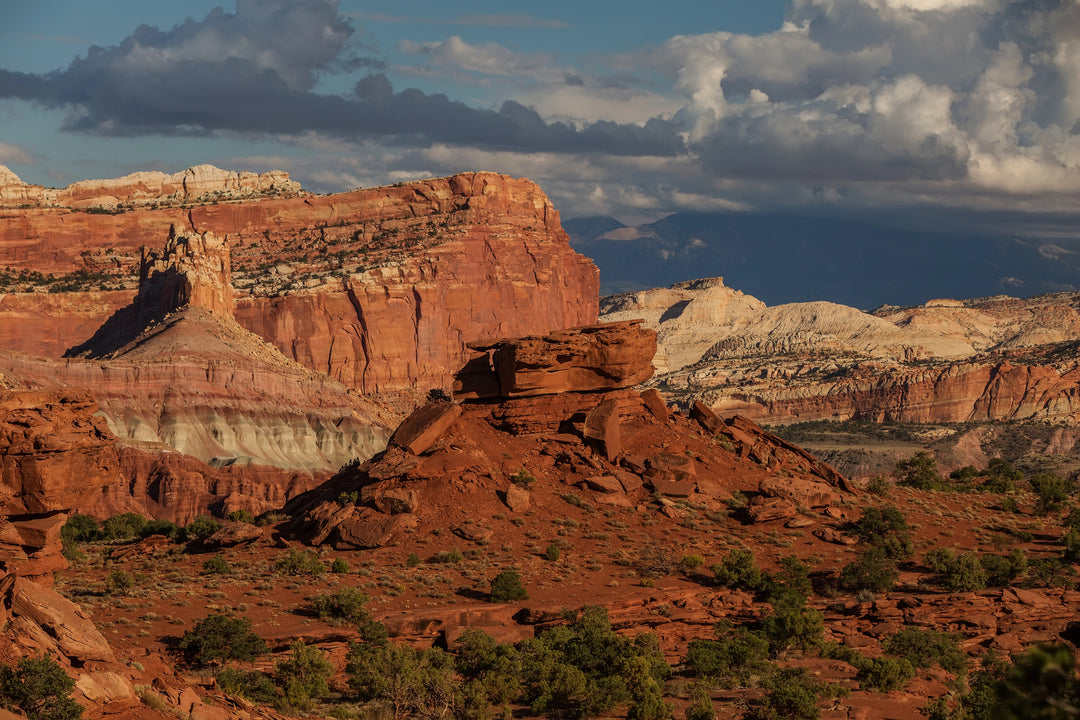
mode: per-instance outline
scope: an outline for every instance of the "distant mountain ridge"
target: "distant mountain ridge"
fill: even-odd
[[[931,219],[880,213],[843,218],[762,212],[680,213],[632,228],[611,217],[593,216],[563,220],[574,249],[591,258],[600,269],[602,295],[666,286],[695,278],[724,275],[730,285],[772,304],[825,300],[868,310],[884,304],[917,305],[936,297],[979,297],[1006,294],[1017,298],[1080,289],[1080,237],[1032,238],[1006,231],[1010,224],[934,227]]]

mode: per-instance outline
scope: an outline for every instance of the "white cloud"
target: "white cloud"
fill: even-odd
[[[31,165],[35,162],[31,154],[23,148],[16,145],[0,142],[0,164],[10,164]]]

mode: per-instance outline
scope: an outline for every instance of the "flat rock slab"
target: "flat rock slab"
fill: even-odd
[[[649,479],[649,485],[658,493],[671,497],[678,497],[685,498],[695,493],[696,489],[696,483],[689,481],[668,480],[657,477]]]
[[[67,657],[78,662],[97,661],[113,662],[114,658],[111,648],[86,614],[76,605],[59,594],[35,583],[19,578],[14,584],[11,602],[11,615],[31,621],[39,627],[51,638],[60,652]]]
[[[456,403],[440,402],[426,405],[413,412],[397,429],[389,441],[390,445],[401,448],[414,455],[420,455],[426,451],[443,435],[462,413],[462,407]]]

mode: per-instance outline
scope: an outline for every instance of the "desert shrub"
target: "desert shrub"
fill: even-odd
[[[816,720],[820,717],[819,696],[822,686],[813,680],[806,668],[782,668],[764,680],[763,685],[767,691],[758,704],[752,708],[744,717],[750,720]]]
[[[527,591],[522,584],[519,573],[513,569],[508,569],[499,573],[491,582],[491,587],[489,599],[493,602],[507,602],[524,599],[528,597]]]
[[[415,553],[410,553],[407,557],[405,563],[407,567],[416,567],[420,565],[422,561],[420,557]]]
[[[994,684],[994,703],[992,707],[992,717],[1004,720],[1065,720],[1076,717],[1080,703],[1080,681],[1077,677],[1076,661],[1072,650],[1066,645],[1038,645],[1029,649],[1015,660],[1014,665],[1005,672],[1003,678]]]
[[[86,515],[75,513],[70,516],[61,530],[61,537],[65,540],[77,543],[82,542],[92,542],[101,539],[102,535],[98,522],[91,517]]]
[[[340,493],[336,500],[337,503],[342,506],[353,505],[359,504],[361,499],[359,490],[353,490],[349,491],[344,491]]]
[[[916,488],[922,490],[940,490],[947,489],[947,485],[937,471],[935,458],[927,451],[920,451],[910,458],[896,462],[894,474],[897,479],[897,485]]]
[[[166,520],[150,520],[144,524],[139,532],[139,536],[144,538],[156,535],[161,535],[175,541],[182,535],[182,529],[173,522]]]
[[[548,545],[543,554],[543,558],[548,561],[558,561],[561,555],[561,551],[558,544],[553,543]]]
[[[907,627],[882,642],[882,648],[885,653],[907,660],[915,668],[927,668],[938,666],[953,674],[962,674],[967,666],[967,657],[959,647],[956,636],[934,630],[926,630],[914,627]]]
[[[133,575],[121,569],[115,569],[106,575],[105,580],[105,589],[106,593],[114,595],[126,595],[135,587],[136,581]]]
[[[449,551],[440,551],[430,558],[429,562],[440,564],[459,563],[465,558],[460,549],[456,548],[456,547]]]
[[[1028,565],[1027,557],[1021,548],[1016,548],[1007,555],[1003,556],[988,554],[980,555],[980,561],[987,576],[987,585],[993,587],[1006,587],[1011,585],[1016,579],[1027,571]]]
[[[251,630],[250,620],[222,614],[212,614],[199,621],[192,630],[186,631],[177,644],[188,663],[195,666],[205,666],[220,660],[234,660],[249,661],[266,652],[267,648],[264,641]]]
[[[715,639],[695,639],[690,642],[685,660],[686,665],[695,676],[725,688],[748,686],[752,677],[764,675],[771,665],[768,655],[769,645],[767,640],[741,626],[735,626],[729,621],[720,621],[715,627]]]
[[[805,604],[812,591],[812,583],[810,577],[810,568],[793,556],[786,556],[780,559],[780,569],[775,573],[766,576],[763,582],[766,600],[775,607],[800,607]]]
[[[761,570],[757,567],[753,553],[749,550],[737,548],[729,551],[720,563],[713,565],[711,569],[716,583],[722,586],[747,590],[756,591],[762,587],[764,578]]]
[[[300,640],[291,645],[290,655],[276,664],[274,675],[274,683],[283,690],[283,703],[290,708],[305,709],[311,706],[311,699],[326,696],[329,692],[329,680],[334,671],[333,666],[324,653],[315,647],[309,646]]]
[[[864,658],[858,660],[855,666],[857,670],[856,678],[860,684],[860,689],[884,692],[901,689],[915,677],[915,666],[907,659],[885,655],[874,659]]]
[[[690,555],[684,555],[679,562],[679,566],[684,570],[691,570],[700,567],[704,565],[704,560],[701,555],[692,554]]]
[[[588,606],[571,624],[548,629],[537,637],[523,642],[520,648],[522,658],[523,700],[535,714],[547,714],[564,718],[585,718],[607,713],[620,704],[629,704],[628,717],[638,720],[658,720],[668,710],[662,699],[662,684],[671,672],[653,634],[642,634],[631,640],[612,632],[606,609]]]
[[[1070,527],[1062,538],[1063,550],[1063,559],[1067,562],[1074,563],[1080,561],[1080,528],[1074,527]]]
[[[711,698],[706,685],[699,683],[694,683],[690,689],[690,701],[685,712],[685,720],[715,720],[716,715]]]
[[[370,615],[365,607],[370,598],[358,590],[350,587],[342,587],[328,594],[320,595],[312,599],[312,608],[319,618],[340,620],[359,625],[370,620]]]
[[[347,655],[346,672],[350,686],[361,702],[376,702],[384,706],[395,720],[411,717],[432,718],[442,717],[447,707],[452,705],[459,688],[453,669],[452,657],[438,648],[419,650],[406,646],[383,642],[353,643]]]
[[[1020,513],[1020,506],[1016,498],[1010,495],[1008,495],[1001,498],[999,505],[999,508],[1004,512],[1015,513]]]
[[[125,513],[108,518],[102,523],[101,530],[102,539],[111,541],[132,539],[138,536],[146,522],[145,518],[137,513]]]
[[[761,634],[768,642],[771,656],[779,656],[792,649],[810,650],[820,644],[824,627],[823,615],[815,609],[809,607],[781,606],[762,619],[760,630]]]
[[[49,657],[43,656],[36,658],[22,658],[14,665],[0,665],[0,706],[8,710],[20,712],[31,720],[76,720],[82,716],[82,707],[69,696],[76,685],[57,662]]]
[[[894,506],[867,507],[862,517],[848,526],[850,530],[862,543],[883,549],[888,557],[897,560],[903,560],[913,555],[913,545],[909,526],[902,512]]]
[[[1029,560],[1027,576],[1030,584],[1037,587],[1072,587],[1075,582],[1075,570],[1069,565],[1062,563],[1061,558],[1051,557],[1044,558],[1033,558]]]
[[[243,509],[230,512],[225,516],[227,521],[251,524],[255,524],[256,520],[251,511]]]
[[[470,698],[474,716],[484,715],[491,705],[505,705],[514,701],[522,691],[520,654],[513,645],[496,642],[490,635],[476,628],[469,628],[458,639],[459,648],[454,661],[455,669],[462,679],[466,698]]]
[[[887,497],[891,491],[891,485],[885,477],[879,475],[872,478],[867,482],[866,489],[869,493],[882,497]]]
[[[894,586],[900,574],[895,561],[881,547],[872,547],[857,554],[855,560],[841,569],[838,580],[839,587],[849,592],[867,591],[876,593],[890,591]]]
[[[278,574],[296,576],[316,576],[324,574],[326,569],[319,557],[312,551],[303,551],[293,549],[275,562],[275,570]]]
[[[968,591],[984,589],[987,584],[987,574],[978,555],[974,553],[965,553],[956,557],[952,564],[948,567],[943,577],[943,583],[946,589],[953,591]]]
[[[254,703],[272,703],[278,699],[278,691],[272,680],[264,672],[252,670],[243,670],[229,667],[219,671],[215,677],[218,688],[226,694],[240,696]]]
[[[344,558],[335,558],[331,564],[330,572],[337,574],[347,574],[350,570],[350,565]]]
[[[227,575],[232,573],[232,568],[224,556],[219,554],[211,557],[206,560],[203,565],[203,574],[212,574]]]
[[[1038,515],[1045,515],[1058,511],[1064,501],[1068,499],[1071,488],[1071,483],[1060,477],[1049,473],[1039,473],[1029,477],[1028,481],[1036,497],[1036,505],[1035,510]]]
[[[1008,461],[1000,458],[994,458],[990,460],[987,470],[983,474],[985,478],[979,489],[985,492],[1002,494],[1015,492],[1023,477],[1022,473],[1014,468]]]
[[[221,527],[221,523],[211,517],[205,515],[201,515],[196,518],[184,528],[184,534],[188,539],[197,540],[205,539],[217,531]]]
[[[959,489],[970,490],[974,485],[976,480],[981,474],[977,467],[970,465],[953,470],[949,475],[950,484],[955,489]]]
[[[536,480],[536,479],[529,471],[524,468],[520,468],[514,475],[510,476],[510,481],[515,484],[520,486],[525,489],[529,489]]]

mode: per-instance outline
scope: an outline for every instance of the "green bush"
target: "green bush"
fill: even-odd
[[[405,563],[407,567],[416,567],[420,565],[422,561],[420,557],[415,553],[410,553],[407,557]]]
[[[453,660],[448,654],[436,648],[420,650],[383,641],[351,644],[347,659],[346,672],[351,687],[361,702],[377,702],[384,706],[393,718],[417,717],[426,718],[441,718],[448,707],[452,706],[460,687],[453,672]]]
[[[184,534],[188,539],[197,540],[203,540],[216,532],[221,528],[221,523],[211,517],[204,515],[200,515],[184,528]]]
[[[886,655],[881,657],[872,659],[862,658],[856,664],[857,673],[856,678],[860,684],[860,689],[884,692],[901,689],[915,677],[915,668],[909,660]]]
[[[1021,548],[1015,548],[1006,556],[1002,556],[986,554],[980,556],[980,561],[987,576],[987,584],[992,587],[1008,587],[1019,577],[1027,571],[1028,565],[1027,557]]]
[[[899,509],[893,506],[868,507],[860,519],[850,524],[849,529],[860,541],[872,547],[882,548],[888,557],[897,560],[903,560],[913,555],[913,545],[909,527],[905,517]]]
[[[524,468],[522,468],[509,478],[511,482],[528,490],[536,480],[536,479],[529,471]]]
[[[429,562],[439,564],[455,564],[461,562],[464,558],[464,556],[460,550],[456,547],[449,551],[441,551],[430,558]]]
[[[329,680],[334,671],[333,666],[324,653],[315,647],[309,646],[300,640],[292,643],[289,657],[277,663],[274,674],[274,683],[283,690],[284,706],[303,710],[310,707],[312,699],[326,696],[329,692]]]
[[[458,640],[459,649],[454,660],[454,666],[467,689],[466,696],[472,698],[477,717],[485,714],[491,705],[500,706],[513,702],[521,693],[523,685],[521,679],[522,670],[520,654],[513,645],[497,643],[490,635],[476,628],[469,628],[462,633]]]
[[[233,522],[238,522],[250,524],[256,524],[256,519],[250,511],[245,509],[229,512],[226,516],[226,520]]]
[[[294,576],[318,576],[325,573],[326,569],[319,557],[312,551],[303,551],[292,549],[285,555],[275,562],[275,570],[278,574]]]
[[[872,547],[857,554],[855,560],[842,568],[838,580],[839,587],[849,592],[867,591],[876,593],[887,592],[893,588],[899,576],[899,572],[895,560],[890,557],[887,551],[879,547]]]
[[[105,580],[105,590],[107,594],[116,595],[127,595],[135,587],[136,581],[134,576],[121,569],[115,569],[106,575]]]
[[[757,566],[752,551],[744,549],[733,549],[728,552],[720,563],[713,565],[711,569],[716,583],[722,586],[753,591],[761,589],[765,578]]]
[[[133,539],[137,537],[146,523],[145,517],[137,513],[125,513],[108,518],[102,523],[101,530],[102,539],[110,541]]]
[[[490,601],[495,602],[509,602],[528,598],[527,592],[522,584],[519,573],[512,568],[499,573],[491,582]]]
[[[766,576],[763,582],[765,593],[765,599],[775,607],[802,607],[812,591],[812,583],[810,577],[810,568],[793,556],[787,556],[780,559],[780,568],[777,573]]]
[[[694,554],[689,555],[685,555],[679,560],[679,567],[686,571],[692,570],[704,566],[704,560],[701,555]]]
[[[942,477],[938,474],[934,457],[926,451],[920,451],[910,458],[896,462],[894,474],[897,479],[897,485],[916,488],[922,490],[943,490],[948,488]]]
[[[345,559],[339,558],[335,558],[331,564],[330,572],[337,574],[347,574],[350,570],[350,565]]]
[[[61,530],[61,538],[77,543],[82,542],[92,542],[103,538],[98,522],[89,516],[77,513],[70,516]]]
[[[525,688],[522,698],[533,713],[573,719],[586,718],[608,713],[618,705],[629,704],[628,717],[637,720],[657,720],[669,711],[662,700],[662,685],[671,673],[654,635],[642,634],[631,640],[611,631],[606,609],[588,606],[570,625],[551,628],[521,644],[522,676]]]
[[[144,538],[156,535],[160,535],[168,538],[171,540],[176,540],[181,537],[183,531],[180,527],[168,520],[150,520],[144,524],[139,532],[139,536]]]
[[[779,656],[794,648],[809,650],[820,645],[824,627],[823,615],[815,609],[807,607],[782,606],[775,609],[761,621],[760,633],[768,642],[771,656]]]
[[[907,660],[916,668],[928,668],[936,666],[956,675],[964,673],[968,664],[967,657],[959,647],[956,636],[934,630],[929,630],[913,627],[907,627],[882,642],[882,649],[886,654]]]
[[[1015,492],[1023,477],[1022,473],[1014,468],[1009,462],[1000,458],[995,458],[990,460],[987,470],[983,472],[984,479],[979,489],[985,492],[1003,494]]]
[[[752,677],[763,677],[771,666],[768,655],[770,646],[767,640],[741,626],[735,626],[729,621],[720,621],[715,628],[716,639],[696,639],[691,641],[688,647],[685,663],[693,675],[725,688],[744,687],[750,685]]]
[[[232,567],[223,555],[218,554],[211,557],[206,560],[203,565],[203,574],[212,574],[227,575],[232,573]]]
[[[234,660],[249,661],[266,652],[267,648],[264,641],[251,630],[250,620],[222,614],[213,614],[199,621],[192,630],[185,632],[177,645],[188,663],[195,666],[205,666],[220,660]]]
[[[43,656],[36,658],[22,658],[14,665],[0,665],[0,705],[8,710],[20,712],[31,720],[76,720],[81,717],[83,710],[70,696],[75,684],[58,663],[51,658]]]
[[[1080,707],[1080,682],[1077,677],[1077,666],[1073,651],[1066,645],[1038,645],[1029,649],[1015,660],[1013,666],[1006,671],[1003,678],[994,684],[995,699],[992,717],[1004,720],[1070,720],[1076,718]]]
[[[716,716],[712,701],[706,685],[699,683],[694,683],[690,689],[690,701],[685,712],[685,720],[715,720]]]
[[[559,560],[562,553],[558,544],[553,543],[548,545],[543,554],[543,558],[548,561],[552,561],[553,562]]]
[[[744,717],[750,720],[816,720],[820,717],[819,696],[822,686],[813,680],[805,668],[782,668],[764,680],[763,685],[767,691],[758,704],[752,708]]]
[[[891,491],[891,485],[885,477],[879,475],[872,478],[867,482],[866,489],[869,493],[882,497],[887,497]]]
[[[254,703],[274,703],[278,698],[278,691],[271,679],[264,672],[252,670],[247,671],[229,667],[223,669],[217,673],[215,677],[218,688],[226,694],[240,696]]]
[[[342,587],[328,594],[318,596],[312,599],[312,606],[315,613],[322,619],[336,619],[359,625],[370,620],[370,615],[366,607],[369,597],[352,587]]]
[[[1049,473],[1039,473],[1029,477],[1029,482],[1036,497],[1036,514],[1045,515],[1058,511],[1063,503],[1068,499],[1071,489],[1071,483],[1060,477]]]

